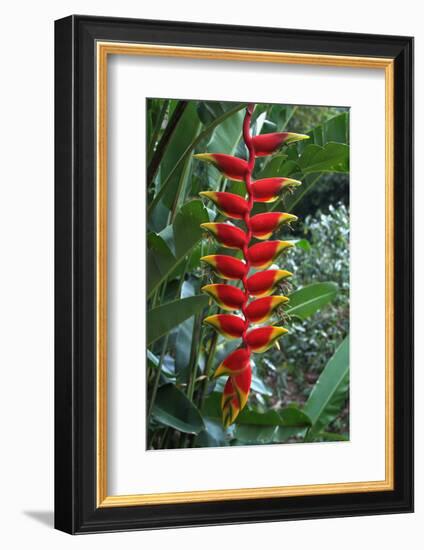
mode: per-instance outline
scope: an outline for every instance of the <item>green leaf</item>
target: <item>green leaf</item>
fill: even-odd
[[[147,345],[151,345],[155,341],[162,336],[170,332],[175,327],[184,321],[197,313],[201,312],[208,304],[209,298],[206,296],[195,296],[173,301],[159,306],[149,311],[147,315]]]
[[[187,382],[189,373],[189,362],[191,349],[191,345],[193,334],[193,330],[195,318],[193,316],[188,319],[179,325],[176,336],[175,343],[175,368],[177,377],[179,382]],[[195,295],[195,290],[192,284],[187,281],[185,281],[182,286],[181,294],[180,298],[184,299]]]
[[[175,248],[175,254],[177,261],[188,254],[202,237],[202,231],[200,224],[209,221],[209,217],[206,209],[201,200],[194,200],[187,203],[182,207],[177,215],[173,225]]]
[[[349,441],[349,435],[344,433],[343,434],[332,432],[327,432],[323,431],[318,434],[315,438],[315,440],[321,440],[327,442]]]
[[[311,138],[307,141],[308,145],[313,143],[322,146],[329,142],[333,142],[347,144],[349,143],[349,113],[345,112],[333,117],[307,133]]]
[[[346,337],[327,364],[315,385],[305,405],[303,410],[310,418],[312,422],[312,426],[307,435],[307,440],[311,441],[322,430],[335,419],[344,405],[348,397],[349,387],[349,337]]]
[[[160,189],[163,181],[170,177],[169,184],[166,192],[163,197],[163,201],[169,209],[172,205],[184,167],[183,163],[174,171],[174,167],[188,146],[195,138],[199,132],[200,126],[196,113],[196,109],[195,102],[189,102],[167,145],[165,152],[160,163],[160,173],[157,188]]]
[[[320,172],[336,172],[347,173],[349,170],[349,146],[345,144],[330,142],[323,147],[313,144],[307,145],[298,160],[299,167],[304,175]]]
[[[162,184],[158,192],[148,206],[148,215],[150,215],[164,196],[167,189],[170,186],[174,176],[183,164],[188,156],[192,153],[196,146],[214,130],[214,128],[223,122],[229,117],[243,108],[246,104],[238,104],[233,108],[226,112],[220,117],[216,119],[195,137],[190,143],[175,163],[172,169],[167,176],[163,179]]]
[[[308,252],[311,250],[311,246],[310,242],[306,239],[299,239],[291,241],[298,247]]]
[[[262,413],[245,408],[238,416],[236,420],[236,425],[277,426],[292,427],[297,426],[301,427],[310,426],[311,422],[306,413],[295,406],[289,406],[277,412],[276,410],[269,410],[263,413]]]
[[[291,293],[289,297],[290,301],[287,306],[286,310],[289,315],[296,316],[301,319],[304,320],[332,301],[338,292],[338,284],[331,282],[325,282],[323,283],[313,283]]]
[[[304,411],[300,409],[297,405],[292,404],[288,406],[281,410],[279,414],[284,426],[288,427],[309,426],[312,424],[311,420]]]
[[[197,408],[187,397],[187,396],[178,389],[172,384],[167,384],[160,387],[158,390],[154,406],[152,412],[153,417],[159,422],[166,426],[171,427],[181,432],[192,434],[198,434],[205,428],[201,414]]]
[[[297,427],[269,426],[240,425],[236,425],[234,435],[237,441],[242,444],[247,444],[251,445],[258,444],[284,443],[292,436],[303,437],[307,428]]]
[[[276,410],[269,410],[264,413],[252,410],[246,407],[241,411],[236,420],[236,425],[272,426],[297,427],[305,427],[311,425],[311,421],[306,413],[295,405],[290,405],[278,411]],[[220,406],[221,398],[221,394],[214,390],[207,398],[203,409],[206,417],[213,418],[221,418],[221,411]]]
[[[150,233],[148,236],[147,269],[147,279],[148,297],[152,294],[157,287],[166,277],[175,265],[176,260],[168,245],[162,237],[154,233]]]
[[[217,421],[205,418],[204,420],[205,428],[206,429],[200,432],[195,441],[195,447],[207,447],[228,446],[228,438],[226,437],[226,433],[220,421]]]
[[[234,102],[208,101],[201,101],[197,103],[197,113],[200,120],[204,125],[208,125],[212,123],[219,117],[220,117],[230,110],[237,106],[238,104]]]
[[[242,127],[244,115],[244,111],[238,111],[229,117],[216,127],[205,149],[209,153],[220,153],[224,152],[231,155],[235,152],[237,145],[240,140],[242,133]]]
[[[349,114],[345,112],[330,119],[306,133],[310,136],[309,140],[303,140],[285,150],[289,156],[288,160],[271,167],[271,170],[278,170],[270,175],[286,177],[291,177],[302,180],[302,185],[293,195],[285,197],[285,205],[286,211],[292,211],[296,205],[316,184],[323,172],[349,172],[349,164]],[[281,199],[272,204],[271,210],[278,210],[281,206]],[[261,211],[256,204],[255,211]],[[267,165],[265,170],[269,170]]]
[[[149,298],[156,289],[177,267],[180,263],[195,247],[202,236],[202,231],[199,224],[209,221],[209,217],[206,208],[200,200],[194,200],[185,204],[180,210],[173,224],[166,227],[160,234],[150,233],[148,237],[148,253],[147,257],[148,283],[148,296]]]
[[[263,395],[270,396],[274,395],[273,394],[273,390],[269,387],[258,377],[254,375],[252,376],[251,389],[251,390]]]

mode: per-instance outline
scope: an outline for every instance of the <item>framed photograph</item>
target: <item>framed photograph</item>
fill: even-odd
[[[126,530],[405,512],[413,510],[413,176],[412,172],[413,38],[402,37],[75,16],[56,21],[55,30],[55,309],[55,527],[71,534]]]

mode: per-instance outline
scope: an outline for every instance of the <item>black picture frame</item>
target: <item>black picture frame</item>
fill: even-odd
[[[55,528],[72,534],[139,529],[241,523],[409,512],[413,510],[413,39],[409,37],[234,26],[82,16],[73,15],[55,22],[55,400]],[[96,452],[96,165],[95,43],[100,40],[220,48],[369,57],[386,57],[394,60],[394,194],[395,213],[394,234],[395,323],[394,344],[394,490],[356,493],[139,506],[97,507]]]

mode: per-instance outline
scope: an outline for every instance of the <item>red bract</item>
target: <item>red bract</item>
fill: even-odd
[[[271,347],[277,339],[288,332],[286,328],[271,326],[262,327],[249,331],[246,336],[246,342],[252,351],[256,353],[261,353],[265,351]]]
[[[227,217],[243,220],[245,231],[229,223],[205,223],[201,226],[214,235],[215,239],[224,247],[241,250],[245,262],[231,256],[223,255],[204,256],[201,260],[211,266],[220,277],[240,281],[243,288],[224,284],[208,284],[201,290],[211,296],[222,309],[241,312],[242,316],[218,313],[203,320],[226,338],[242,338],[242,346],[231,353],[220,363],[213,376],[228,376],[221,399],[222,419],[225,428],[232,424],[247,402],[251,384],[252,374],[250,357],[252,352],[259,353],[267,350],[281,336],[288,331],[283,327],[267,326],[251,329],[251,325],[265,322],[279,306],[288,301],[286,296],[271,296],[280,281],[292,275],[284,269],[274,269],[258,272],[248,277],[251,268],[265,269],[271,265],[283,250],[294,245],[289,241],[277,240],[251,244],[252,236],[265,241],[283,223],[298,219],[294,215],[278,212],[268,212],[250,217],[254,201],[263,203],[275,201],[284,188],[301,184],[296,180],[282,177],[266,178],[251,182],[256,157],[272,154],[284,144],[309,137],[285,132],[261,135],[252,138],[250,128],[254,104],[248,104],[243,123],[243,139],[248,152],[248,161],[224,154],[207,154],[194,155],[199,159],[211,163],[230,179],[245,182],[246,198],[226,192],[208,191],[199,193],[214,202],[218,210]],[[253,295],[259,299],[250,300]],[[211,363],[209,356],[207,364]]]
[[[211,296],[222,309],[230,310],[232,311],[241,309],[246,300],[244,292],[240,289],[229,284],[211,284],[203,287],[201,290]]]
[[[247,279],[247,289],[251,295],[260,297],[272,294],[277,284],[282,280],[292,275],[291,273],[285,270],[269,270],[256,273]]]
[[[223,425],[227,427],[234,422],[239,413],[244,407],[246,405],[250,389],[252,375],[250,365],[237,375],[229,377],[225,385],[221,401],[222,417]]]
[[[218,275],[222,278],[230,280],[241,280],[246,274],[248,269],[246,264],[240,260],[237,259],[230,256],[222,255],[209,255],[201,258],[202,261],[210,265]]]
[[[259,157],[270,155],[278,151],[283,145],[306,139],[310,139],[308,135],[285,132],[280,133],[271,133],[259,135],[253,138],[253,144],[256,156]]]
[[[246,172],[248,171],[248,164],[245,160],[226,154],[202,153],[194,155],[194,157],[202,161],[208,162],[215,166],[226,178],[237,181],[244,181]]]
[[[295,179],[280,177],[275,177],[273,178],[268,178],[257,180],[252,183],[252,191],[255,202],[271,203],[277,200],[279,195],[284,188],[295,187],[301,184],[301,182]]]
[[[208,198],[215,203],[219,211],[227,217],[235,219],[243,219],[249,208],[248,202],[245,199],[238,195],[226,192],[220,192],[204,191],[199,193],[199,194]]]
[[[288,302],[288,298],[284,296],[268,296],[252,301],[247,307],[245,311],[246,316],[250,323],[261,323],[267,320],[272,314],[276,308],[285,303]]]
[[[241,229],[229,223],[202,223],[201,227],[209,231],[216,239],[219,243],[225,247],[233,249],[242,249],[247,243],[247,237],[245,232]]]
[[[275,241],[266,241],[255,244],[248,249],[247,256],[250,265],[257,268],[265,269],[270,266],[281,253],[287,248],[294,246],[292,242],[288,241],[281,241],[277,240]]]
[[[234,351],[227,356],[217,368],[214,374],[214,378],[224,375],[228,375],[233,376],[242,372],[246,368],[250,365],[250,353],[246,348],[242,348]]]
[[[218,332],[223,336],[230,339],[239,338],[241,337],[244,331],[245,327],[245,321],[241,318],[235,315],[227,314],[217,314],[205,318],[203,322],[211,326]]]
[[[262,240],[268,239],[276,229],[278,229],[281,224],[297,220],[296,215],[278,212],[269,212],[267,213],[257,214],[250,219],[250,223],[253,236]]]

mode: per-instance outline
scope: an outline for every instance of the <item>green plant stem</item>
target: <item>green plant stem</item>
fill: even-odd
[[[218,333],[214,332],[211,339],[211,343],[209,349],[208,358],[205,366],[205,370],[204,375],[205,373],[206,378],[203,383],[203,385],[200,397],[199,406],[200,412],[203,409],[206,397],[208,383],[209,381],[211,369],[216,350],[218,339]]]
[[[149,145],[148,152],[148,158],[150,159],[155,147],[161,128],[165,115],[169,105],[169,100],[164,100],[156,122],[152,137]]]
[[[151,393],[147,417],[147,427],[149,426],[150,420],[154,405],[159,385],[160,377],[163,363],[168,343],[169,334],[167,334],[163,343],[161,354],[158,366]],[[191,254],[187,258],[185,267],[183,272],[181,275],[176,295],[176,299],[180,297],[183,284],[184,283],[185,275],[190,260]],[[164,288],[162,291],[162,299],[164,292]],[[165,435],[161,444],[165,441]],[[163,287],[166,288],[166,282]],[[157,297],[158,291],[155,296],[155,298]]]
[[[197,365],[198,351],[199,347],[198,342],[200,339],[201,330],[201,326],[200,319],[203,318],[203,315],[196,315],[195,317],[193,330],[192,337],[192,344],[190,353],[189,364],[189,382],[188,382],[186,395],[192,402],[194,393],[197,370]],[[182,448],[186,448],[190,440],[189,439],[188,434],[183,433],[185,434],[181,434],[180,444],[179,447]]]
[[[191,142],[175,164],[173,169],[170,172],[163,183],[159,191],[151,202],[148,208],[148,216],[152,213],[159,201],[161,200],[165,193],[168,185],[177,170],[198,144],[220,124],[226,119],[239,111],[246,106],[244,104],[240,104],[235,107],[214,120],[211,124],[198,134],[196,138]]]
[[[147,171],[147,185],[150,186],[154,179],[167,146],[181,118],[188,105],[188,101],[179,101],[178,105],[176,106],[168,123],[157,146],[152,159],[149,164]]]
[[[197,362],[199,342],[200,338],[202,325],[200,321],[202,316],[198,314],[195,317],[192,336],[192,342],[189,361],[189,381],[187,389],[187,397],[191,400],[193,400],[194,390],[197,371]]]
[[[156,397],[160,379],[162,368],[163,363],[168,343],[169,335],[168,333],[165,337],[163,344],[160,358],[150,397],[150,399],[147,416],[147,427],[149,426],[152,412],[154,407]]]
[[[188,178],[187,178],[191,165],[192,161],[192,157],[188,156],[185,162],[181,175],[179,179],[178,185],[173,202],[171,209],[168,223],[173,223],[175,219],[178,209],[180,198],[181,196],[185,196],[184,182],[186,182]],[[200,129],[200,122],[196,130],[196,136]]]

